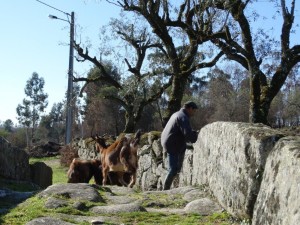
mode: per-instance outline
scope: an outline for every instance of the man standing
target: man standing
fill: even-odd
[[[177,112],[172,115],[165,127],[162,133],[161,138],[161,143],[164,149],[167,153],[169,163],[169,167],[168,174],[164,182],[163,190],[169,190],[173,181],[175,177],[180,171],[182,167],[183,162],[186,148],[186,142],[190,142],[195,143],[199,134],[191,128],[190,123],[190,119],[195,113],[196,109],[198,109],[197,105],[194,102],[190,101],[185,103],[183,107]]]

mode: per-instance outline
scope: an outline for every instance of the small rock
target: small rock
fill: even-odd
[[[207,198],[201,198],[203,199],[198,199],[191,202],[187,204],[184,210],[189,213],[196,213],[202,215],[207,215],[212,214],[216,212],[221,212],[222,210],[222,208],[215,202]]]
[[[117,205],[101,206],[96,206],[91,209],[91,210],[93,213],[107,214],[119,213],[124,212],[139,212],[144,211],[145,213],[146,209],[143,207],[142,207],[140,203],[134,202],[136,203],[124,204]]]
[[[35,219],[25,224],[28,225],[75,225],[72,223],[66,222],[56,218],[48,217],[42,217]]]
[[[67,201],[55,198],[54,197],[51,197],[46,201],[45,206],[45,207],[50,209],[54,209],[66,206],[67,205]]]
[[[81,211],[87,209],[86,204],[82,202],[76,202],[73,204],[73,208],[74,208]]]
[[[100,225],[104,224],[104,221],[94,220],[92,220],[91,223],[93,225]]]

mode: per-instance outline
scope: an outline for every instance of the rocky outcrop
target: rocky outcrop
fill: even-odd
[[[55,210],[61,212],[52,217],[46,216],[33,219],[25,224],[27,225],[50,224],[68,225],[77,223],[100,224],[114,223],[115,224],[123,224],[122,219],[118,219],[118,214],[123,213],[146,212],[150,213],[157,212],[168,214],[185,214],[211,215],[215,213],[219,213],[223,210],[216,201],[204,196],[207,195],[201,189],[189,186],[174,189],[167,191],[154,191],[140,192],[131,188],[114,186],[101,187],[94,185],[80,183],[78,184],[56,184],[49,187],[45,190],[38,194],[38,198],[46,198],[45,204],[41,206],[41,210],[45,208],[53,210],[52,215]],[[89,212],[87,216],[80,216],[80,213],[73,214],[66,214],[59,211],[59,209],[64,207],[68,207],[82,211]],[[65,222],[70,220],[76,223]]]
[[[267,225],[296,225],[300,223],[300,136],[295,137],[286,137],[279,140],[275,147],[269,155],[265,168],[261,186],[254,209],[254,213],[252,223],[254,225],[262,224]]]

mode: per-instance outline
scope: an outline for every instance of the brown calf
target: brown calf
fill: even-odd
[[[136,181],[136,175],[138,163],[138,159],[137,154],[138,144],[140,140],[141,132],[137,131],[134,138],[130,138],[124,137],[119,140],[115,141],[112,145],[108,146],[105,144],[105,140],[101,137],[97,136],[93,139],[96,141],[96,147],[100,154],[101,161],[102,165],[103,185],[107,185],[107,178],[110,171],[116,172],[118,176],[118,180],[122,185],[127,186],[127,184],[123,178],[125,172],[130,173],[131,177],[130,182],[128,186],[132,188]]]

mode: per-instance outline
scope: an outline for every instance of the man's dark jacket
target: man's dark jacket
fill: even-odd
[[[166,151],[171,154],[175,154],[186,150],[186,142],[190,142],[195,143],[197,139],[198,135],[196,131],[192,130],[191,126],[190,125],[189,117],[184,108],[182,108],[177,112],[172,115],[165,127],[162,133],[161,138],[161,143],[165,151]]]

